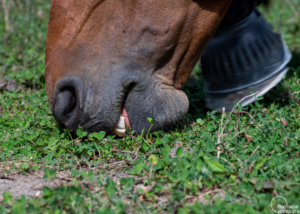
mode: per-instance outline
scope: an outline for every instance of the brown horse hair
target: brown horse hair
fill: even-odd
[[[105,1],[106,0],[95,0],[89,7],[78,27],[73,37],[73,40],[75,40],[78,35],[82,29],[82,28],[92,13],[99,5]],[[268,6],[270,2],[270,0],[254,0],[254,5],[257,6],[261,4],[265,5],[263,6]],[[69,44],[70,45],[72,41],[72,39]]]
[[[88,8],[88,9],[83,17],[83,18],[80,23],[73,37],[73,40],[70,41],[69,46],[74,39],[75,40],[78,35],[82,29],[82,28],[92,13],[99,5],[105,1],[106,0],[95,0]]]

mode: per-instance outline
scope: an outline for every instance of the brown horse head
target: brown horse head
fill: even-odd
[[[65,128],[74,129],[79,125],[88,132],[101,131],[112,132],[117,124],[121,113],[129,115],[127,123],[139,134],[145,127],[146,131],[151,124],[147,120],[148,116],[156,120],[151,131],[156,130],[179,119],[186,114],[189,105],[187,97],[180,89],[187,80],[193,68],[199,59],[207,43],[214,33],[232,0],[104,0],[53,0],[50,14],[46,53],[46,67],[45,76],[49,102],[54,116]]]

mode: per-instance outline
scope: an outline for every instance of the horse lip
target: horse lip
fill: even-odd
[[[128,113],[125,108],[126,98],[127,100],[128,95],[136,84],[137,83],[131,83],[122,90],[121,89],[122,97],[122,102],[120,102],[121,100],[111,107],[112,108],[114,109],[113,114],[114,116],[109,120],[114,120],[109,122],[105,119],[105,115],[102,115],[103,119],[99,114],[95,113],[84,120],[83,118],[82,122],[81,127],[89,132],[95,132],[99,131],[104,128],[103,132],[104,131],[108,134],[114,134],[115,130],[119,128],[126,130],[126,127],[131,128],[132,128],[129,117]],[[124,120],[125,126],[123,125],[122,127],[118,127],[121,116],[122,116]],[[107,123],[109,123],[109,126],[107,126]],[[119,111],[115,110],[119,109]]]

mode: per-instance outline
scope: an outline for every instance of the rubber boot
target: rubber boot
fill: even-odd
[[[201,64],[205,82],[204,87],[206,94],[206,106],[211,109],[221,112],[223,107],[228,111],[232,110],[236,102],[238,102],[243,98],[251,94],[250,92],[258,92],[257,96],[262,96],[282,80],[288,69],[287,65],[291,58],[291,54],[284,41],[281,34],[274,33],[271,26],[267,23],[256,8],[246,18],[231,26],[223,28],[217,31],[209,43],[201,58]],[[254,95],[240,102],[244,106],[255,101]]]

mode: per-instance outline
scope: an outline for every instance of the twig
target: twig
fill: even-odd
[[[202,194],[199,194],[198,198],[202,197],[206,195],[208,195],[212,193],[218,193],[224,191],[223,189],[214,189],[216,190],[211,190]]]
[[[55,180],[55,178],[49,180],[54,183],[56,186],[56,187],[60,187],[61,185],[58,184]]]
[[[236,127],[236,132],[240,131],[239,130],[239,124],[241,116],[239,115],[238,114],[238,119]],[[237,136],[236,134],[235,141],[235,145],[237,148]]]
[[[77,163],[76,167],[77,167],[78,164],[79,167],[79,171],[81,171],[81,165],[76,155],[75,158],[75,159]],[[76,168],[75,168],[75,169],[76,169]]]
[[[234,154],[230,149],[226,148],[226,145],[225,144],[221,142],[220,145],[222,145],[224,148],[226,150],[232,155],[236,157],[240,164],[240,167],[243,168],[243,164],[241,160],[237,157],[238,156]]]
[[[248,162],[248,161],[255,153],[260,147],[260,145],[258,145],[255,150],[254,150],[246,161],[247,164]]]
[[[254,160],[251,164],[247,172],[250,173],[251,171],[251,170],[255,164],[256,162],[256,160]]]
[[[113,168],[116,169],[114,170],[124,167],[121,165],[126,163],[129,167],[131,164],[131,163],[137,160],[139,160],[137,159],[141,156],[137,156],[136,158],[129,160],[125,159],[125,160],[120,162],[123,162],[119,164],[122,164],[118,167]],[[105,167],[100,167],[103,168]],[[105,166],[107,166],[106,164]]]
[[[217,157],[219,160],[220,157],[221,152],[222,154],[222,150],[220,146],[217,146]]]
[[[118,165],[116,164],[121,164],[125,163],[124,159],[123,161],[120,161],[109,164],[107,164],[97,167],[98,168],[106,168],[107,166]]]
[[[225,142],[226,143],[221,142],[218,144],[217,145],[218,153],[217,155],[218,159],[219,159],[221,152],[219,154],[219,150],[222,151],[219,145],[222,145],[224,148],[225,149],[231,153],[231,155],[236,156],[236,157],[240,163],[241,168],[243,168],[243,165],[241,160],[230,150],[226,148],[226,144],[231,140],[237,136],[239,134],[245,131],[245,129],[241,130],[243,131],[237,133],[230,139]]]
[[[121,164],[134,162],[135,161],[142,156],[140,155],[135,155],[137,156],[133,159],[127,160],[128,159],[121,161],[115,162],[110,164],[106,164],[102,166],[96,167],[99,168],[105,168],[109,166]],[[146,157],[151,154],[155,152],[160,150],[161,149],[157,149],[155,150],[154,150],[143,155],[143,157]]]
[[[271,138],[269,136],[265,131],[256,121],[252,116],[251,114],[245,111],[235,111],[232,113],[237,114],[248,114],[248,115],[256,124],[265,134],[270,140]]]
[[[280,14],[279,27],[278,25],[277,34],[278,34],[281,26],[282,16],[282,14]]]
[[[222,151],[219,145],[220,145],[221,141],[221,134],[217,131],[216,130],[217,137],[218,141],[217,139],[217,145],[216,143],[217,147],[217,157],[219,160],[220,157],[220,153],[221,155]],[[222,125],[222,121],[221,119],[221,123]],[[220,126],[221,128],[221,125]]]
[[[151,163],[151,165],[149,175],[149,179],[151,179],[152,172],[153,168],[153,163]]]
[[[230,119],[233,112],[236,107],[244,100],[249,97],[256,95],[259,91],[258,91],[253,94],[247,96],[241,99],[234,107],[231,111],[229,116],[228,117],[226,122],[221,132],[221,136],[223,133],[225,128],[230,120],[228,119]]]
[[[225,145],[234,138],[238,135],[244,132],[245,131],[245,127],[242,131],[238,132],[230,139],[225,142]]]
[[[87,165],[89,170],[91,170],[91,167],[87,160],[85,160],[86,165]]]
[[[243,97],[233,108],[230,113],[223,127],[222,128],[223,123],[223,119],[226,114],[225,111],[225,107],[222,108],[222,114],[221,123],[219,129],[220,132],[217,132],[217,138],[218,136],[217,145],[220,145],[221,143],[221,138],[223,137],[224,131],[227,125],[231,120],[231,116],[236,107],[244,100],[249,97],[256,95],[259,91],[256,92],[256,93]],[[222,152],[220,148],[221,147],[217,147],[217,158],[219,158],[221,153],[222,153]]]
[[[128,153],[132,154],[136,156],[139,156],[133,152],[127,151],[123,151],[116,149],[112,149],[112,151],[124,153]]]
[[[147,176],[143,176],[145,177],[135,178],[135,182],[143,181],[143,180],[147,178]]]
[[[225,145],[234,138],[238,135],[244,132],[245,130],[244,128],[243,130],[237,133],[231,138],[225,142],[226,143],[221,142],[215,145],[217,146],[221,144],[224,144]]]
[[[232,166],[232,168],[236,169],[236,168],[233,163],[229,162],[227,159],[223,158],[220,158],[223,160],[228,163]]]
[[[221,123],[219,127],[219,132],[217,132],[217,136],[218,140],[217,139],[217,144],[220,144],[221,142],[221,138],[222,136],[221,131],[223,123],[223,119],[226,114],[225,111],[225,107],[223,107],[222,110],[222,114]],[[222,152],[221,148],[220,147],[219,145],[217,148],[217,157],[219,160],[220,155]]]
[[[290,93],[286,87],[284,87],[282,83],[279,83],[280,85],[286,93],[287,94],[287,98],[288,97],[298,104],[299,105],[300,105],[300,101],[297,97],[293,96],[293,94],[300,93],[300,92],[298,92]],[[283,101],[285,99],[284,97]]]
[[[143,155],[144,158],[151,154],[160,150],[161,149],[157,149],[155,150],[154,150]],[[140,157],[140,156],[139,155],[139,157]]]
[[[259,144],[249,157],[249,159],[253,156],[256,151],[260,148],[260,146]]]
[[[74,180],[67,175],[62,172],[58,171],[56,172],[64,177],[62,178],[68,181],[71,181]]]
[[[296,94],[300,93],[300,91],[295,92],[291,93],[292,94]]]

